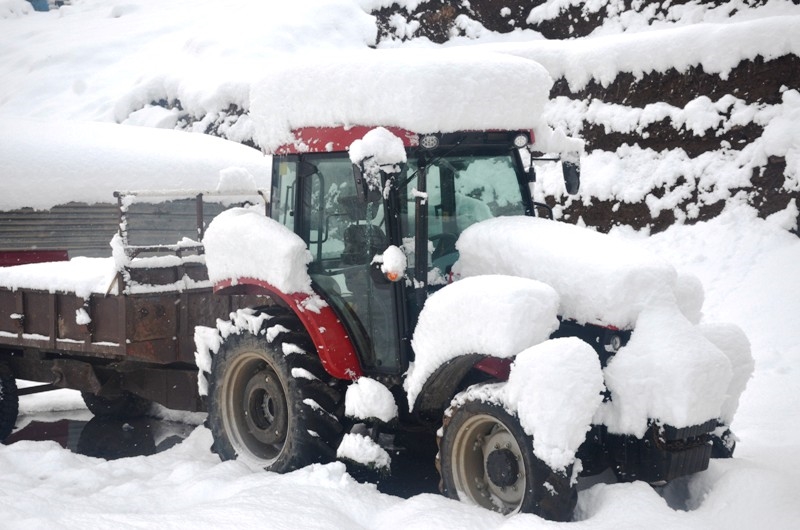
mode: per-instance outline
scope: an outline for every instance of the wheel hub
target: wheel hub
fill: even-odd
[[[498,487],[504,488],[512,486],[517,482],[519,475],[519,465],[515,456],[511,450],[503,448],[504,449],[494,450],[490,452],[486,459],[486,470],[489,480]]]
[[[286,398],[275,374],[270,370],[264,369],[253,374],[246,385],[242,396],[245,415],[245,421],[248,431],[260,442],[271,445],[283,443],[286,439],[288,423]]]

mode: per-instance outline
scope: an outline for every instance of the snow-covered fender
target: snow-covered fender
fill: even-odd
[[[319,300],[313,300],[311,295],[304,293],[285,293],[264,281],[251,278],[238,278],[235,284],[230,280],[224,280],[215,285],[214,292],[218,294],[255,294],[266,295],[280,300],[294,312],[305,328],[315,346],[324,367],[330,375],[339,379],[354,380],[363,374],[354,348],[346,329],[330,306]]]
[[[508,377],[508,360],[527,348],[546,340],[559,326],[557,315],[559,297],[552,287],[532,279],[500,275],[483,275],[465,278],[444,287],[429,297],[420,314],[412,341],[415,358],[404,383],[410,409],[433,414],[444,409],[463,379],[474,368],[491,374],[499,380]]]

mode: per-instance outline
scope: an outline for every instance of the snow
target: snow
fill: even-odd
[[[320,54],[278,62],[271,67],[268,76],[252,86],[250,98],[250,111],[255,124],[255,140],[269,153],[280,146],[295,143],[291,130],[311,126],[395,126],[419,133],[495,129],[529,129],[538,125],[552,82],[546,70],[536,62],[511,55],[459,50],[433,50],[398,49],[394,50],[366,50],[336,57]],[[495,79],[505,79],[504,83],[498,84]],[[439,112],[442,108],[450,109],[447,113]]]
[[[559,324],[557,319],[558,295],[551,287],[535,280],[525,278],[487,274],[464,279],[446,286],[429,297],[420,313],[411,343],[416,357],[403,384],[408,396],[409,407],[413,408],[417,396],[426,381],[439,367],[457,356],[476,353],[503,358],[511,357],[534,345],[546,340]]]
[[[250,173],[259,187],[270,189],[271,159],[252,148],[206,135],[105,123],[78,121],[47,121],[35,119],[4,118],[0,110],[0,159],[4,162],[3,192],[0,196],[0,211],[29,207],[43,209],[70,202],[99,203],[116,203],[113,192],[136,189],[155,190],[216,190],[220,181],[220,172],[236,166]]]
[[[732,368],[728,358],[675,308],[660,306],[645,309],[641,314],[628,344],[619,350],[604,370],[605,382],[613,400],[602,405],[595,422],[606,425],[611,433],[633,434],[640,438],[647,429],[648,418],[679,428],[702,424],[711,419],[719,418],[732,379]]]
[[[389,245],[384,251],[382,255],[373,257],[373,263],[380,263],[381,272],[391,281],[397,281],[404,277],[407,265],[406,253],[398,247],[394,245]]]
[[[534,454],[554,469],[562,470],[573,463],[578,448],[584,440],[591,424],[594,413],[602,400],[603,378],[596,352],[587,343],[575,338],[547,340],[520,353],[513,364],[503,399],[507,407],[517,412],[525,432],[533,436]]]
[[[387,387],[379,382],[368,377],[361,377],[354,383],[348,386],[345,398],[345,413],[347,417],[364,420],[377,419],[385,423],[390,422],[398,416],[398,408],[393,396]]]
[[[380,469],[388,470],[390,467],[391,459],[388,453],[376,442],[370,438],[361,434],[355,433],[346,433],[343,439],[337,450],[337,458],[350,461]]]
[[[313,259],[301,238],[279,223],[267,217],[261,209],[231,208],[219,214],[208,226],[203,241],[205,248],[209,280],[215,284],[228,280],[235,284],[240,278],[249,278],[263,281],[286,293],[313,293],[306,265]],[[240,246],[241,241],[247,241],[247,247]]]
[[[229,2],[133,0],[115,6],[101,0],[83,0],[47,13],[34,13],[25,0],[1,0],[0,9],[0,157],[3,162],[1,210],[26,206],[45,209],[62,201],[109,202],[114,189],[165,187],[217,188],[220,169],[245,166],[260,187],[268,187],[269,161],[255,150],[197,135],[144,128],[170,128],[190,118],[200,119],[188,128],[199,133],[212,125],[233,141],[251,140],[256,134],[255,123],[227,109],[250,108],[252,91],[272,71],[291,71],[291,61],[312,54],[345,57],[346,75],[325,77],[313,93],[362,94],[371,86],[411,87],[415,60],[440,49],[421,38],[404,46],[417,52],[381,53],[401,44],[389,41],[370,51],[377,34],[374,20],[363,8],[388,7],[388,0],[321,0],[286,3]],[[682,314],[734,365],[726,393],[741,389],[748,371],[743,339],[728,327],[720,340],[715,322],[735,322],[747,334],[756,363],[732,425],[739,439],[734,460],[712,461],[708,470],[660,489],[643,484],[586,483],[579,495],[575,526],[590,528],[795,528],[800,515],[796,500],[800,407],[796,399],[800,346],[800,267],[800,239],[786,231],[796,223],[797,203],[765,221],[734,196],[769,154],[787,156],[786,190],[798,189],[798,87],[787,87],[779,104],[746,104],[726,96],[717,100],[698,99],[681,108],[658,103],[640,110],[622,106],[554,101],[539,109],[548,123],[569,133],[582,116],[610,130],[638,130],[664,115],[697,134],[716,122],[723,131],[752,122],[764,127],[764,135],[741,151],[723,149],[693,158],[680,150],[660,152],[627,145],[612,153],[596,152],[583,157],[583,190],[576,200],[644,200],[653,186],[668,184],[663,198],[646,198],[653,213],[669,209],[696,190],[698,206],[724,199],[731,204],[719,218],[690,226],[675,226],[655,236],[618,229],[612,236],[634,254],[651,252],[683,272],[670,282]],[[418,495],[405,499],[378,493],[374,485],[356,483],[340,463],[306,468],[284,476],[252,471],[240,462],[222,462],[208,450],[213,440],[205,427],[198,427],[186,441],[159,455],[110,461],[73,454],[52,442],[22,442],[0,447],[0,511],[8,527],[253,527],[269,525],[290,528],[535,528],[554,526],[532,515],[502,516],[433,495]],[[459,27],[477,40],[457,37],[444,47],[467,49],[433,57],[443,65],[467,65],[496,53],[517,56],[504,64],[542,65],[552,80],[564,75],[574,90],[594,79],[607,84],[621,71],[643,73],[696,67],[725,76],[742,58],[771,58],[800,51],[799,6],[787,0],[770,0],[754,8],[740,0],[712,4],[694,1],[667,6],[663,18],[646,25],[644,2],[639,13],[620,12],[621,1],[585,2],[588,12],[611,8],[610,20],[591,37],[552,43],[529,31],[497,35],[462,17]],[[87,417],[76,392],[22,396],[21,411],[64,410]],[[552,196],[562,197],[563,181],[555,171],[540,171],[539,182]],[[372,66],[384,58],[390,77],[382,83],[356,68],[362,59]],[[159,148],[188,137],[193,145],[180,161]],[[447,102],[446,108],[483,118],[483,100],[467,108]],[[397,18],[393,23],[397,32],[412,36],[419,21]],[[548,1],[535,16],[544,18],[574,0]],[[207,154],[216,160],[193,170],[189,164]],[[724,419],[737,403],[716,402]],[[46,273],[48,290],[66,275]],[[98,161],[112,163],[113,171],[92,172]],[[438,108],[416,96],[413,109]],[[411,12],[420,0],[396,2]],[[691,411],[665,410],[689,421]],[[298,107],[281,110],[281,116],[306,112]],[[682,172],[688,184],[672,186]],[[432,117],[408,117],[429,124]],[[383,95],[365,103],[378,106]],[[169,110],[152,105],[166,100]],[[482,88],[493,80],[476,79]],[[331,104],[331,115],[343,109]],[[532,119],[520,111],[519,121]]]
[[[14,290],[21,289],[36,289],[49,292],[75,293],[77,296],[88,299],[92,293],[106,293],[111,288],[116,289],[115,282],[117,271],[113,258],[98,258],[76,257],[64,262],[53,262],[19,265],[11,267],[0,268],[0,285]]]
[[[456,245],[461,255],[452,270],[463,278],[486,274],[505,274],[538,280],[554,288],[560,298],[559,314],[578,322],[632,328],[640,312],[649,305],[674,301],[677,272],[669,263],[646,251],[628,243],[588,229],[543,218],[515,217],[501,217],[478,222],[463,231]]]

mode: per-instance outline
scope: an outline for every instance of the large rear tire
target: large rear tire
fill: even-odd
[[[340,384],[326,373],[310,341],[293,318],[282,315],[265,321],[257,336],[246,331],[227,337],[212,361],[212,372],[209,378],[208,408],[209,414],[207,424],[214,438],[213,450],[224,460],[240,459],[254,469],[259,468],[282,473],[297,469],[312,463],[333,461],[342,435],[343,396]]]
[[[4,441],[12,431],[15,425],[18,414],[18,395],[16,381],[9,368],[5,364],[0,364],[0,442]]]
[[[441,489],[446,496],[475,504],[505,514],[522,512],[535,514],[549,520],[570,521],[577,499],[577,492],[570,482],[569,469],[565,472],[556,472],[533,454],[532,437],[525,433],[518,420],[499,405],[477,401],[467,401],[462,404],[454,405],[445,414],[437,461],[442,480]]]

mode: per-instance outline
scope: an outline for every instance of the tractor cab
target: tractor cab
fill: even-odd
[[[348,128],[295,130],[296,143],[277,150],[273,165],[271,216],[304,239],[313,257],[308,270],[316,291],[333,308],[349,332],[365,374],[400,378],[413,358],[410,342],[419,312],[430,292],[448,283],[451,268],[459,256],[455,245],[460,234],[473,223],[499,216],[536,214],[531,191],[534,172],[525,166],[531,157],[532,132],[502,131],[422,135],[392,128],[391,132],[403,142],[407,158],[391,172],[380,171],[380,183],[369,188],[362,168],[352,163],[346,149],[371,129],[363,127]],[[375,260],[391,245],[403,250],[408,262],[406,272],[391,281],[385,278]]]

